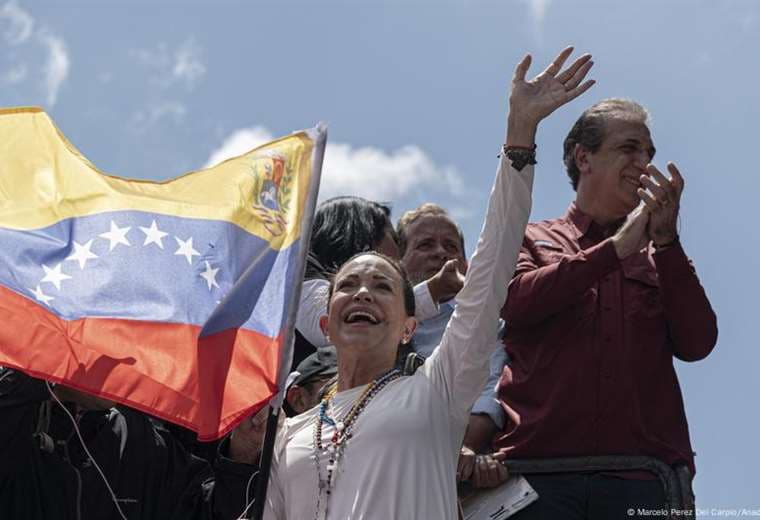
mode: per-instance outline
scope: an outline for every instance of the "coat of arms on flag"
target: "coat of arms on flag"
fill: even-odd
[[[63,136],[44,112],[34,107],[0,110],[0,310],[4,319],[0,334],[0,364],[111,399],[194,429],[202,440],[221,436],[245,416],[265,404],[276,390],[281,351],[290,339],[327,133],[322,127],[295,133],[212,167],[161,183],[121,179],[100,173]]]

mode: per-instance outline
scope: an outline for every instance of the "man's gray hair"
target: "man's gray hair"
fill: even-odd
[[[605,137],[606,121],[616,118],[637,120],[645,124],[649,123],[649,112],[640,104],[632,100],[620,98],[609,98],[599,102],[584,111],[572,127],[565,140],[563,147],[564,151],[563,160],[573,189],[577,191],[580,176],[580,172],[575,162],[574,154],[576,145],[580,144],[592,153],[598,151]]]

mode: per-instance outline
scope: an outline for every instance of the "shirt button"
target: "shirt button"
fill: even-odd
[[[610,336],[606,336],[605,338],[605,342],[609,343],[611,342],[611,338]]]

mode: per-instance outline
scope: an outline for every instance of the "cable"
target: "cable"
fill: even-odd
[[[245,498],[246,502],[246,506],[242,513],[238,516],[237,520],[245,520],[244,516],[246,515],[248,511],[255,501],[255,496],[249,503],[249,496],[250,486],[254,479],[259,473],[258,469],[250,477],[246,486],[246,494]]]
[[[2,382],[6,377],[10,376],[13,372],[14,371],[8,370],[5,374],[0,377],[0,382]]]
[[[54,393],[48,381],[45,381],[47,387],[50,394],[53,398],[61,407],[71,420],[77,435],[85,452],[103,480],[109,492],[119,514],[123,520],[128,520],[126,516],[123,512],[118,502],[118,500],[103,472],[88,449],[82,436],[75,418]]]

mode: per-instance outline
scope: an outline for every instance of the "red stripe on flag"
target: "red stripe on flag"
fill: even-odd
[[[245,417],[261,408],[275,392],[280,338],[271,338],[247,329],[229,330],[198,339],[201,327],[192,325],[94,317],[69,321],[62,319],[24,296],[0,286],[0,365],[18,369],[37,377],[59,383],[124,404],[197,431],[201,440],[212,440],[225,434]]]

